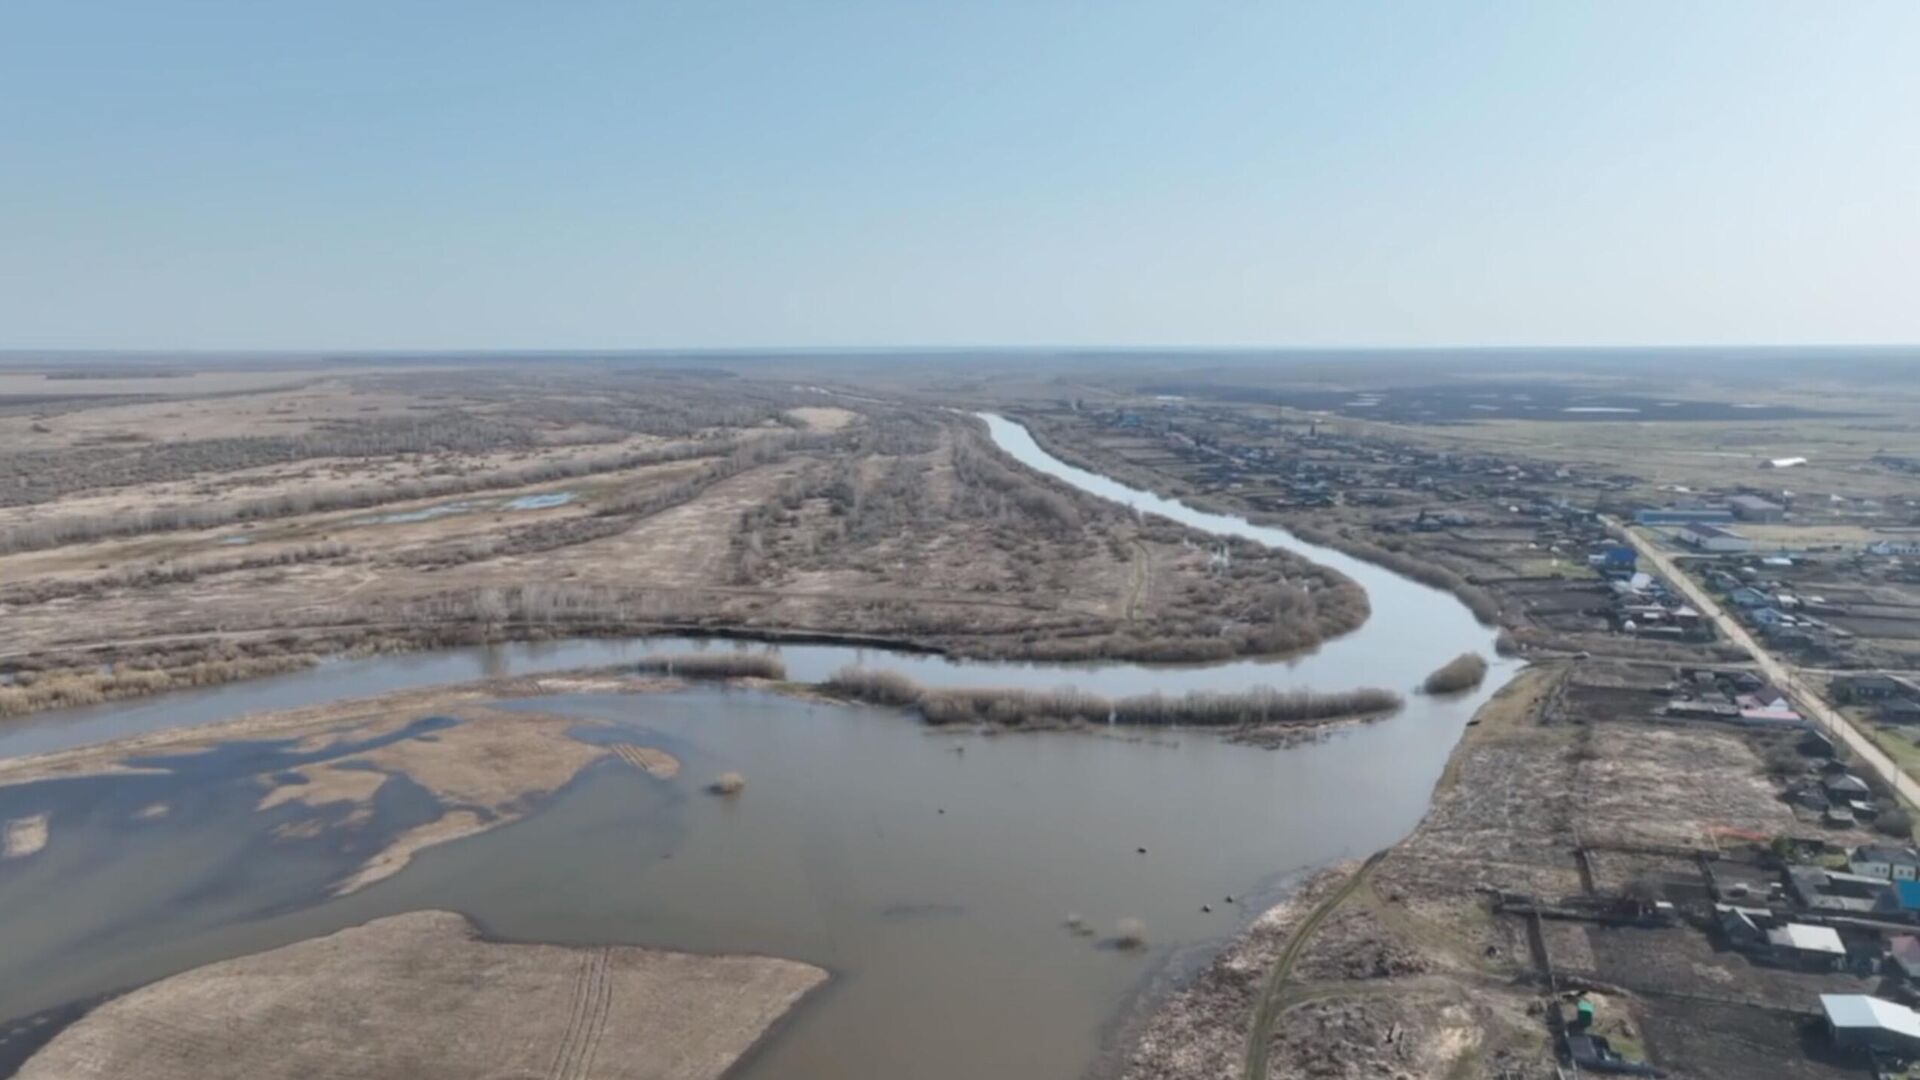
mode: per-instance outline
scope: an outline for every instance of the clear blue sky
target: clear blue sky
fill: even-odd
[[[641,2],[0,0],[0,347],[406,348],[957,344],[1585,344],[1920,342],[1920,2],[1630,2],[1392,3],[1167,2]]]

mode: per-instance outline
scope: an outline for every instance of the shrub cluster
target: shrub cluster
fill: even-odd
[[[1195,692],[1177,696],[1154,693],[1113,699],[1068,688],[1044,691],[1009,688],[926,688],[897,673],[850,667],[839,670],[821,688],[838,696],[885,705],[913,707],[930,723],[989,723],[1012,726],[1036,720],[1108,722],[1139,725],[1228,726],[1311,722],[1393,711],[1404,702],[1398,694],[1382,689],[1360,689],[1342,692],[1280,691],[1265,686],[1232,693]]]

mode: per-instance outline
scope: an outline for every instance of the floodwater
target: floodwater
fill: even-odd
[[[526,819],[427,851],[399,875],[344,899],[324,891],[393,834],[435,814],[432,794],[406,781],[387,784],[366,826],[275,838],[293,807],[255,811],[264,780],[314,755],[359,752],[258,741],[141,763],[153,771],[0,787],[0,819],[51,814],[48,847],[0,869],[0,1017],[24,1015],[196,966],[423,906],[461,910],[501,938],[774,954],[820,964],[835,975],[743,1068],[752,1077],[1068,1078],[1086,1073],[1126,1009],[1240,929],[1290,876],[1333,859],[1364,855],[1396,841],[1417,822],[1461,725],[1511,668],[1503,662],[1481,692],[1444,700],[1414,695],[1398,715],[1275,753],[1228,745],[1207,732],[1125,729],[1104,735],[1033,733],[984,737],[929,731],[891,711],[705,687],[669,695],[543,697],[523,707],[582,718],[576,737],[657,745],[686,763],[678,779],[660,781],[611,760],[592,767]],[[1447,595],[1233,517],[1202,513],[1053,461],[1016,424],[989,416],[995,440],[1013,456],[1097,494],[1218,532],[1290,547],[1362,581],[1374,610],[1363,629],[1296,658],[1196,666],[986,664],[831,646],[781,646],[791,678],[817,680],[848,661],[901,670],[931,684],[1076,686],[1107,694],[1194,689],[1408,687],[1463,649],[1490,651],[1491,635]],[[0,732],[0,755],[30,753],[240,714],[496,674],[596,665],[690,647],[686,640],[561,642],[335,662],[313,671],[122,705],[48,714]],[[1144,920],[1150,947],[1126,952],[1106,942],[1120,917]],[[749,784],[738,798],[710,797],[700,787],[720,771],[741,771]],[[1097,933],[1080,937],[1063,925],[1069,911],[1083,914]],[[444,719],[424,717],[406,737],[429,738]]]
[[[314,902],[394,833],[433,817],[433,797],[408,782],[383,787],[371,825],[276,840],[273,829],[312,814],[292,804],[255,812],[265,781],[297,763],[351,757],[364,743],[318,751],[264,741],[134,763],[163,772],[46,781],[0,789],[0,818],[52,814],[51,841],[41,854],[0,866],[0,1016],[13,1016],[423,906],[465,911],[491,934],[522,941],[641,944],[699,951],[761,953],[815,962],[836,976],[743,1071],[749,1077],[1078,1077],[1100,1053],[1102,1035],[1141,985],[1175,958],[1235,933],[1286,873],[1391,844],[1419,814],[1454,729],[1381,724],[1291,752],[1261,752],[1192,732],[1121,731],[1115,737],[1046,733],[979,737],[933,731],[888,711],[707,687],[679,694],[540,697],[522,707],[610,722],[614,728],[582,727],[577,737],[658,746],[683,760],[681,776],[664,782],[612,761],[593,766],[533,815],[489,833],[425,851],[402,874],[344,899]],[[1108,943],[1121,917],[1143,919],[1152,944],[1136,953]],[[706,795],[702,786],[723,770],[743,773],[748,787],[733,799]],[[1097,933],[1075,936],[1063,921],[1080,912]],[[442,722],[426,717],[411,735],[429,735]]]
[[[354,520],[354,524],[399,524],[429,521],[444,517],[491,509],[514,511],[546,509],[567,505],[577,496],[572,490],[526,495],[507,500],[490,499],[450,501],[412,510],[370,516]]]

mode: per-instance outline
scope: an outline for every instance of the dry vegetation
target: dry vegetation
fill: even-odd
[[[657,674],[692,679],[720,679],[753,678],[782,681],[786,676],[785,664],[778,656],[761,653],[688,653],[651,657],[639,662],[635,669],[642,674]]]
[[[1330,693],[1284,692],[1263,686],[1231,693],[1194,692],[1181,696],[1154,694],[1110,698],[1069,689],[1042,691],[1007,688],[926,688],[895,672],[849,667],[836,672],[820,689],[840,697],[877,704],[913,708],[932,724],[977,723],[1013,726],[1037,723],[1114,723],[1140,725],[1225,726],[1247,727],[1312,722],[1391,713],[1404,702],[1391,690],[1365,689]]]
[[[1477,653],[1468,652],[1455,658],[1434,671],[1424,680],[1423,687],[1426,693],[1437,694],[1455,693],[1478,687],[1486,676],[1489,665],[1485,658]]]
[[[790,1007],[829,976],[811,965],[771,958],[703,956],[626,947],[587,948],[486,942],[462,915],[427,910],[394,916],[316,939],[195,969],[113,999],[59,1034],[17,1073],[25,1080],[139,1077],[155,1080],[196,1080],[402,1076],[426,1080],[495,1076],[589,1076],[611,1080],[718,1080]]]
[[[1144,520],[1019,467],[997,451],[976,421],[941,409],[862,403],[858,411],[832,407],[787,383],[646,368],[555,364],[532,374],[488,366],[337,374],[207,399],[188,392],[159,400],[81,397],[0,418],[0,709],[11,714],[287,669],[326,654],[524,638],[713,631],[905,644],[980,658],[1206,660],[1294,651],[1357,627],[1367,615],[1365,592],[1348,580],[1281,552],[1213,539],[1158,520]],[[194,380],[157,379],[156,395]]]

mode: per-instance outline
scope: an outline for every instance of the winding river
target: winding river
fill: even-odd
[[[1414,695],[1397,715],[1282,752],[1253,752],[1197,731],[1116,732],[1113,738],[1041,733],[983,739],[932,733],[889,712],[706,687],[672,695],[550,697],[506,706],[572,716],[681,757],[686,775],[669,783],[616,767],[592,766],[529,818],[425,852],[400,875],[344,899],[320,899],[358,854],[342,843],[278,844],[264,831],[253,773],[105,777],[0,787],[0,818],[50,813],[51,839],[43,852],[0,868],[0,1017],[24,1016],[203,964],[423,906],[463,910],[500,938],[776,954],[821,964],[836,977],[742,1067],[746,1077],[1073,1077],[1092,1067],[1126,1010],[1208,955],[1305,869],[1390,845],[1415,825],[1464,722],[1514,667],[1502,660],[1480,692],[1443,699]],[[1449,595],[1277,531],[1135,490],[1053,459],[1016,422],[984,416],[998,446],[1025,464],[1096,495],[1211,532],[1289,549],[1359,580],[1373,610],[1363,628],[1300,656],[1193,667],[987,663],[817,644],[777,646],[793,679],[814,681],[851,662],[900,670],[927,684],[1065,686],[1114,695],[1188,689],[1414,687],[1430,670],[1467,648],[1491,654],[1492,635]],[[0,730],[0,756],[31,754],[238,715],[482,677],[601,665],[694,647],[774,649],[664,638],[481,647],[326,663],[310,671],[142,701],[37,716]],[[1105,931],[1121,916],[1145,920],[1151,947],[1127,952],[1062,927],[1071,910]],[[428,797],[402,785],[375,807],[374,829],[405,827]],[[697,785],[724,768],[753,778],[739,801],[704,798]],[[161,820],[134,822],[133,810],[164,797],[181,809]]]

